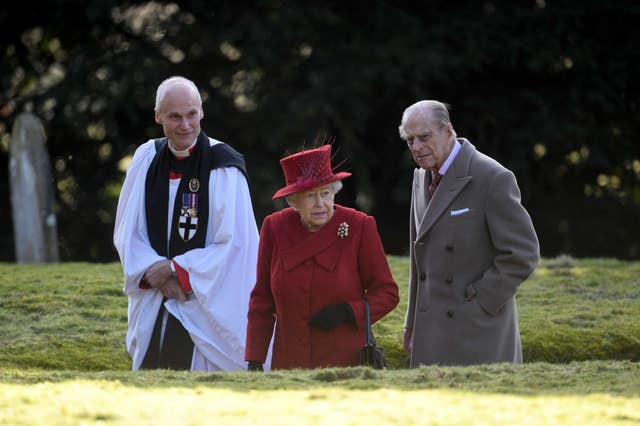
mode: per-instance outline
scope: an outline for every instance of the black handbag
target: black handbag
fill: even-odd
[[[369,305],[367,299],[364,299],[365,305],[366,335],[366,340],[365,345],[360,352],[360,365],[367,366],[377,369],[385,369],[387,366],[387,360],[383,349],[377,346],[371,330],[370,315]]]

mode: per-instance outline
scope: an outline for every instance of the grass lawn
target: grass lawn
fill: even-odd
[[[0,264],[0,425],[137,424],[283,424],[514,425],[640,425],[640,262],[626,262],[610,259],[545,259],[517,294],[525,365],[498,364],[467,367],[424,367],[406,370],[407,355],[401,351],[401,329],[406,305],[407,257],[389,256],[392,271],[401,291],[401,306],[374,326],[375,337],[389,355],[391,368],[385,371],[357,368],[281,371],[265,373],[241,372],[201,373],[162,371],[129,372],[130,360],[124,348],[127,300],[122,291],[120,264],[68,263],[52,265]]]

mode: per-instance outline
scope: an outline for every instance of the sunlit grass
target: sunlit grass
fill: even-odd
[[[252,372],[197,373],[162,371],[126,372],[71,372],[0,370],[0,423],[13,424],[280,424],[359,424],[363,422],[379,424],[498,425],[530,424],[535,425],[627,425],[640,421],[640,365],[632,362],[595,361],[566,364],[489,365],[472,367],[423,367],[416,369],[378,371],[362,367],[357,368],[268,372],[264,374]]]
[[[122,272],[119,264],[66,263],[47,265],[28,265],[0,264],[0,365],[10,367],[85,370],[128,369],[131,362],[123,346],[127,323],[127,300],[122,291]],[[544,259],[531,278],[521,286],[517,296],[525,362],[569,362],[573,360],[620,359],[640,360],[640,262],[628,262],[611,259],[590,259],[576,260],[566,256],[553,259]],[[400,288],[400,302],[397,308],[373,326],[378,344],[385,348],[391,368],[406,368],[408,358],[401,345],[402,330],[407,301],[408,257],[389,256],[392,273]]]
[[[64,263],[60,264],[26,265],[0,264],[0,366],[6,366],[88,370],[113,369],[127,368],[130,362],[124,346],[127,323],[127,300],[122,291],[122,271],[119,264]]]
[[[127,301],[122,291],[122,272],[119,264],[97,264],[75,263],[47,265],[0,264],[0,424],[21,425],[106,424],[110,425],[169,424],[252,424],[359,425],[363,424],[424,425],[640,425],[640,263],[603,259],[546,258],[517,294],[525,365],[500,364],[465,367],[426,367],[405,369],[407,355],[401,350],[401,334],[406,305],[408,258],[389,256],[392,272],[401,290],[400,306],[373,327],[377,339],[388,354],[391,368],[383,372],[362,367],[337,369],[280,371],[266,373],[242,372],[197,373],[168,371],[130,372],[130,360],[124,348]]]
[[[283,390],[239,392],[226,389],[213,389],[198,386],[192,389],[178,388],[156,388],[144,391],[114,382],[90,382],[78,381],[55,385],[41,384],[29,387],[5,386],[3,394],[11,394],[10,400],[21,402],[4,407],[0,417],[12,424],[45,424],[49,425],[86,424],[138,425],[143,424],[237,425],[243,424],[278,425],[349,425],[372,424],[405,425],[599,425],[628,425],[640,422],[637,408],[640,398],[621,398],[603,394],[556,396],[543,395],[532,397],[486,393],[480,394],[464,390],[414,390],[406,391],[394,389],[358,390],[331,389]]]

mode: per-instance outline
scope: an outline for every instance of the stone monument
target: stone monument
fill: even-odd
[[[24,112],[19,115],[13,125],[10,144],[9,167],[12,211],[14,230],[15,256],[17,263],[34,263],[59,262],[59,256],[52,173],[48,153],[45,145],[46,137],[41,121],[32,112]]]

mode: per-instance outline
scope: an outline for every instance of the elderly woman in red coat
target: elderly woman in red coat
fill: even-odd
[[[276,192],[272,199],[285,197],[289,207],[266,217],[261,228],[258,256],[257,280],[250,297],[245,357],[249,370],[261,370],[273,335],[274,339],[271,369],[312,368],[359,365],[359,351],[365,344],[366,329],[364,297],[368,299],[372,324],[395,308],[398,303],[398,288],[392,276],[374,218],[356,210],[334,204],[334,196],[342,186],[341,180],[352,174],[345,172],[333,173],[330,162],[331,145],[323,145],[318,148],[302,151],[284,158],[280,161],[287,185]]]

